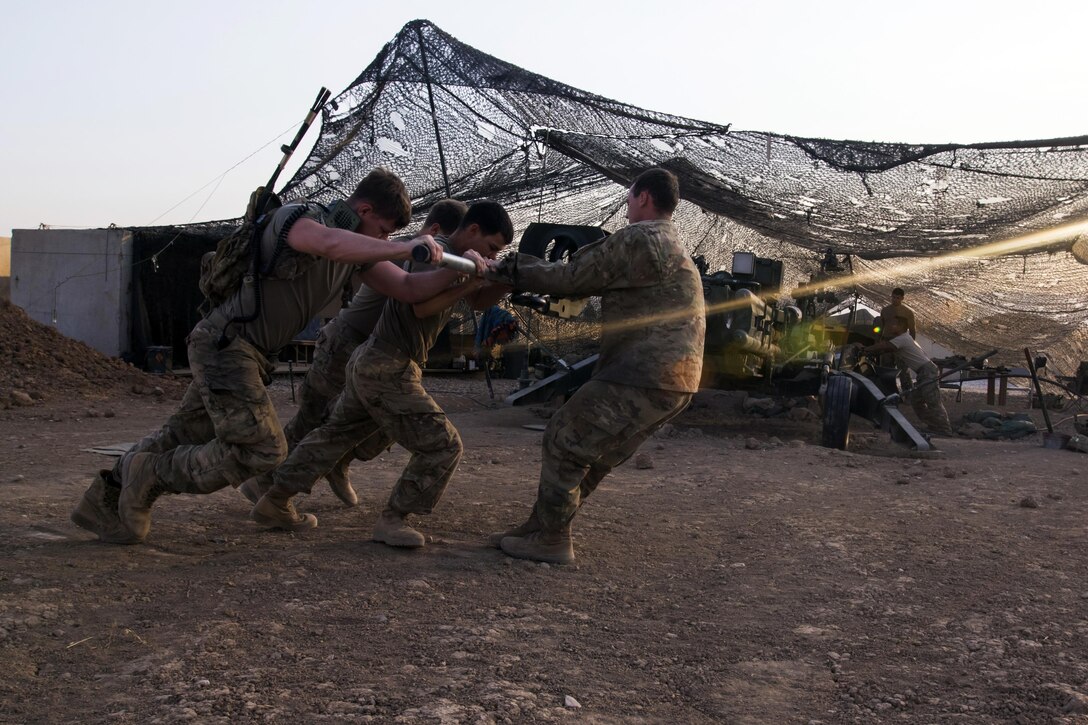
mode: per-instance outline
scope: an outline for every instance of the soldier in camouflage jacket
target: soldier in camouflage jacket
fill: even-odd
[[[663,169],[649,169],[636,179],[627,196],[629,226],[598,242],[578,250],[568,263],[551,263],[526,255],[509,256],[494,267],[490,277],[520,290],[570,297],[600,296],[603,319],[600,358],[591,378],[549,421],[544,438],[538,496],[533,510],[525,524],[490,537],[490,543],[513,557],[561,563],[574,561],[570,523],[583,501],[612,469],[627,460],[650,435],[687,406],[698,387],[702,367],[705,315],[701,279],[670,218],[680,198],[676,176]]]

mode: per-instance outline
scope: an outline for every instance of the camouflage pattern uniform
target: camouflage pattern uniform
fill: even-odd
[[[333,403],[344,389],[346,365],[353,352],[366,341],[375,325],[387,298],[363,284],[353,297],[349,305],[343,309],[320,330],[316,343],[313,360],[300,387],[297,412],[284,427],[288,451],[293,450],[301,439],[327,419]],[[335,465],[340,475],[344,475],[353,458],[369,460],[393,443],[385,437],[384,442],[374,441],[356,451],[350,451]],[[258,477],[259,487],[264,491],[274,483],[270,470]]]
[[[333,403],[345,387],[345,368],[353,352],[369,338],[381,315],[387,297],[362,284],[345,307],[320,330],[316,343],[314,358],[300,387],[297,412],[284,427],[289,452],[294,449],[298,442],[328,418]],[[347,452],[335,467],[343,477],[353,458],[368,460],[394,444],[386,435],[383,443],[373,440],[361,446],[359,450]],[[259,477],[260,487],[265,490],[273,483],[270,471]],[[413,237],[406,236],[395,239],[402,242],[412,241]],[[439,235],[438,241],[444,244],[445,238]]]
[[[939,369],[925,354],[923,350],[907,331],[887,341],[896,349],[895,356],[897,365],[902,369],[914,371],[917,377],[917,384],[906,396],[918,416],[931,432],[950,435],[953,431],[942,401],[938,382]]]
[[[705,330],[705,313],[701,280],[671,221],[655,220],[635,223],[598,242],[578,250],[568,263],[551,263],[521,254],[503,259],[492,276],[521,290],[571,297],[600,295],[603,319],[600,357],[590,382],[582,386],[549,421],[545,432],[536,513],[545,529],[556,530],[568,525],[583,501],[613,468],[629,458],[644,440],[687,406],[700,381]]]
[[[196,325],[188,338],[188,353],[193,379],[178,410],[161,429],[140,441],[134,451],[156,454],[154,465],[159,482],[171,493],[210,493],[229,485],[236,486],[253,476],[271,469],[287,455],[287,442],[266,388],[274,368],[273,355],[303,329],[313,316],[336,299],[355,267],[300,253],[286,245],[286,222],[304,217],[324,222],[324,207],[314,204],[285,206],[277,210],[262,235],[262,260],[271,260],[271,267],[261,279],[261,313],[251,322],[229,322],[255,309],[253,285],[248,284]],[[112,474],[115,481],[121,481],[119,461]]]
[[[315,481],[330,470],[343,455],[355,448],[355,455],[365,460],[374,456],[394,441],[411,452],[411,458],[390,496],[388,507],[399,514],[430,514],[455,471],[463,451],[460,435],[422,385],[422,368],[431,346],[448,321],[452,307],[422,320],[416,318],[411,304],[388,298],[370,340],[355,351],[347,365],[345,387],[326,421],[303,438],[272,475],[278,488],[294,492],[310,492]],[[413,271],[429,266],[414,265]]]
[[[913,389],[908,392],[906,396],[917,416],[930,431],[941,434],[950,435],[954,432],[942,400],[939,383],[939,370],[935,363],[929,362],[915,370],[917,381]]]

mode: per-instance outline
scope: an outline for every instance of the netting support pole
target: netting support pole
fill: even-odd
[[[417,25],[415,29],[419,40],[424,76],[427,88],[429,104],[433,123],[440,163],[444,181],[445,192],[447,198],[452,197],[451,189],[437,117],[427,56],[421,27]]]

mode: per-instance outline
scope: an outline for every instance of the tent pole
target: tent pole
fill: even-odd
[[[441,168],[443,175],[445,191],[447,198],[452,196],[440,131],[438,124],[426,51],[421,27],[417,25],[415,29],[419,40],[424,75],[428,92],[428,96],[439,156]]]

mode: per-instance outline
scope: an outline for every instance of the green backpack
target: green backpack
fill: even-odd
[[[241,286],[254,267],[254,259],[259,246],[259,239],[271,217],[271,213],[283,205],[280,199],[275,193],[265,194],[265,187],[258,187],[251,195],[242,224],[229,235],[218,242],[215,252],[205,256],[202,260],[199,287],[205,298],[200,310],[205,316],[232,296]]]

